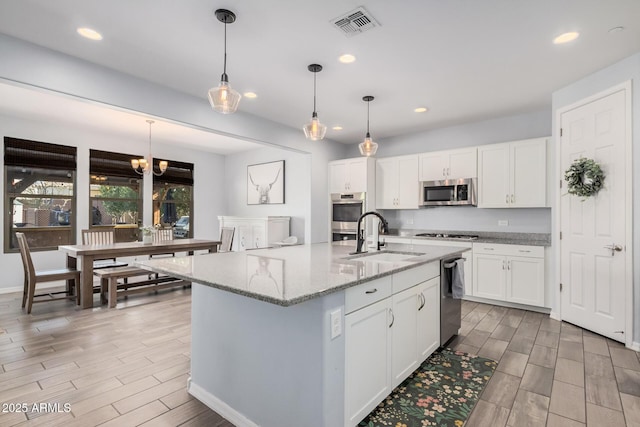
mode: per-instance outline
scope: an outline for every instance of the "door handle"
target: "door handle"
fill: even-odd
[[[419,296],[421,300],[421,304],[418,308],[418,312],[419,311],[425,306],[426,302],[425,296],[422,292]]]
[[[615,256],[615,252],[619,252],[622,251],[622,247],[620,245],[616,245],[615,243],[610,244],[612,245],[607,245],[603,247],[611,250],[611,256]]]

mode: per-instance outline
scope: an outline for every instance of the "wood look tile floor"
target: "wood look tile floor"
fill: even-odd
[[[190,366],[190,289],[163,291],[157,294],[131,296],[113,309],[99,307],[89,310],[82,310],[65,301],[37,304],[30,316],[20,308],[21,294],[0,294],[0,404],[23,403],[60,403],[61,411],[54,413],[0,413],[0,427],[29,425],[58,426],[197,426],[228,427],[233,425],[185,392]],[[555,321],[542,314],[464,301],[461,335],[450,344],[454,348],[499,360],[498,367],[466,424],[467,427],[538,426],[640,426],[640,360],[637,353],[626,349],[622,345],[569,324]],[[61,406],[67,402],[71,412],[65,412]]]
[[[565,322],[556,321],[540,313],[463,301],[461,334],[449,345],[453,348],[476,354],[499,361],[496,371],[484,390],[465,427],[511,427],[530,426],[565,427],[591,426],[595,427],[620,426],[640,426],[640,353],[626,349],[623,345]]]

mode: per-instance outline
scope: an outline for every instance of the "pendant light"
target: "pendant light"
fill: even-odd
[[[145,120],[149,125],[149,152],[147,158],[131,159],[131,165],[134,170],[137,174],[142,175],[149,174],[151,171],[154,175],[158,176],[162,175],[166,170],[168,166],[168,162],[163,160],[159,162],[159,166],[160,172],[153,171],[153,158],[151,154],[151,127],[154,122],[153,120]]]
[[[369,128],[369,105],[370,101],[374,100],[374,96],[363,96],[363,101],[367,102],[367,132],[365,138],[363,142],[359,144],[359,148],[361,155],[366,156],[371,156],[375,155],[378,147],[378,144],[372,140],[370,135]]]
[[[219,9],[215,11],[216,18],[225,24],[224,41],[224,66],[219,87],[209,89],[208,96],[211,105],[214,110],[223,114],[229,114],[233,113],[237,110],[239,102],[242,96],[229,85],[228,81],[228,77],[226,73],[226,61],[227,57],[226,48],[226,29],[227,25],[236,21],[236,15],[232,12],[225,9]]]
[[[314,74],[314,96],[313,111],[312,115],[311,122],[303,127],[306,138],[314,141],[323,139],[326,133],[327,128],[326,125],[320,123],[317,115],[316,108],[316,77],[317,73],[323,69],[321,65],[317,64],[310,64],[307,69]]]

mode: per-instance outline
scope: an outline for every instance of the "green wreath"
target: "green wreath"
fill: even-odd
[[[565,172],[564,178],[568,185],[568,193],[583,197],[589,197],[595,195],[602,188],[605,176],[600,166],[593,159],[581,158],[574,161],[572,165]]]

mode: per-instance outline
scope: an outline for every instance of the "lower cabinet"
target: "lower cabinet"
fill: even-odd
[[[545,269],[544,260],[544,247],[530,246],[476,243],[473,248],[474,284],[474,296],[540,307],[544,306]]]
[[[346,352],[345,373],[345,425],[354,426],[370,413],[391,391],[412,373],[439,346],[440,316],[439,262],[432,263],[347,289],[345,299],[345,348]]]

